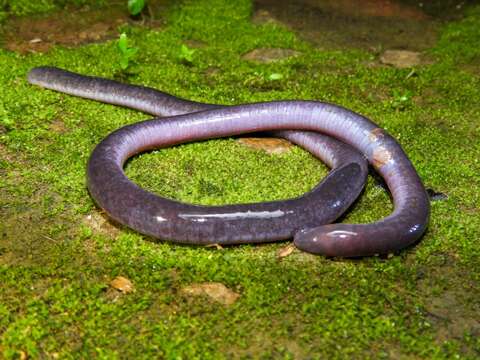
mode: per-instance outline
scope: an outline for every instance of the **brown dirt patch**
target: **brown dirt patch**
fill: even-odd
[[[85,216],[83,220],[83,224],[90,228],[93,232],[101,234],[109,237],[110,238],[116,238],[119,234],[121,229],[121,225],[117,224],[109,218],[107,214],[100,210],[94,210],[89,214]]]
[[[406,49],[417,51],[431,47],[436,39],[438,26],[442,21],[460,17],[463,13],[465,7],[474,1],[449,0],[445,1],[437,0],[425,2],[402,0],[364,0],[360,6],[357,0],[300,0],[293,2],[286,0],[256,0],[253,21],[257,23],[279,23],[299,33],[300,36],[321,48],[327,48]]]
[[[237,301],[240,296],[240,294],[226,287],[224,284],[216,282],[212,282],[208,283],[201,283],[191,284],[187,286],[183,287],[181,291],[187,296],[207,296],[212,300],[221,304],[228,306],[233,304]]]
[[[134,19],[130,17],[125,2],[108,3],[102,8],[78,7],[69,6],[64,10],[45,15],[28,17],[12,18],[7,21],[3,30],[3,47],[9,50],[21,53],[38,52],[47,52],[53,45],[76,46],[87,43],[104,41],[118,37],[120,26],[127,24],[136,24],[151,27],[159,27],[163,24],[163,20],[158,14],[164,13],[165,1],[149,1],[148,16],[142,18]]]

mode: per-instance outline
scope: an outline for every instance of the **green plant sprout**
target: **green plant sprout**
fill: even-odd
[[[138,48],[128,46],[128,38],[126,34],[127,33],[122,33],[118,41],[118,48],[120,52],[120,59],[119,63],[122,70],[125,71],[130,65],[131,64],[134,57],[138,51]]]
[[[412,105],[412,100],[413,94],[409,91],[404,91],[402,92],[397,90],[393,90],[393,99],[390,100],[390,103],[391,107],[397,110],[403,111],[404,110]]]
[[[179,57],[181,61],[188,64],[192,64],[193,62],[193,54],[194,54],[196,50],[195,49],[191,49],[187,46],[184,44],[183,43],[180,49]]]

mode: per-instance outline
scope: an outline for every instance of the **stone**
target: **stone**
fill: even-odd
[[[292,144],[286,140],[277,138],[265,138],[243,137],[245,138],[240,138],[236,141],[241,144],[248,147],[259,150],[263,150],[269,154],[276,154],[274,155],[282,154],[288,152],[292,148]]]
[[[291,49],[273,48],[259,48],[251,51],[243,55],[243,59],[246,60],[255,62],[260,63],[271,63],[277,61],[284,60],[293,57],[298,56],[302,53]]]
[[[410,51],[406,50],[386,50],[380,57],[380,62],[384,64],[391,65],[397,68],[407,68],[416,66],[421,63],[420,54],[419,52]]]

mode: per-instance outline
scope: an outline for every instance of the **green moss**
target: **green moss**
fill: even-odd
[[[326,173],[323,165],[297,148],[281,156],[272,156],[260,150],[252,150],[236,143],[232,138],[228,140],[213,140],[159,151],[138,157],[131,162],[127,168],[127,175],[144,187],[153,191],[157,191],[164,196],[194,203],[214,204],[266,201],[297,196],[311,189]],[[310,179],[300,184],[296,184],[299,178],[306,178]],[[157,188],[161,183],[161,191]],[[209,174],[207,179],[204,174]]]
[[[428,186],[449,195],[446,201],[432,203],[431,223],[427,233],[417,245],[394,257],[351,260],[328,259],[297,252],[281,260],[275,254],[284,244],[229,247],[221,250],[170,244],[147,238],[127,229],[103,223],[85,187],[85,164],[94,146],[113,129],[150,117],[133,111],[59,94],[27,85],[25,75],[33,65],[54,65],[83,73],[113,78],[121,73],[115,41],[69,49],[57,47],[48,53],[23,56],[0,50],[0,216],[0,351],[5,358],[18,358],[23,351],[33,358],[232,358],[405,358],[478,358],[479,294],[480,269],[479,158],[480,75],[470,66],[478,60],[478,37],[479,7],[473,8],[465,19],[445,26],[436,47],[429,51],[434,63],[418,67],[412,77],[409,70],[365,65],[375,58],[368,52],[356,50],[324,51],[312,48],[286,29],[275,25],[253,25],[248,21],[253,8],[249,1],[188,1],[172,6],[165,15],[168,25],[162,31],[130,26],[124,29],[138,51],[137,65],[127,81],[154,87],[191,100],[227,104],[278,99],[318,99],[336,102],[371,117],[399,140]],[[326,172],[325,167],[299,148],[277,157],[243,147],[230,138],[189,144],[137,156],[127,166],[127,174],[143,186],[165,196],[196,203],[213,204],[270,200],[295,196],[311,188]],[[363,196],[343,221],[366,222],[386,216],[392,209],[387,193],[370,180]],[[182,292],[183,286],[200,282],[221,282],[242,295],[235,304],[227,308],[202,297],[189,297]],[[242,59],[243,54],[258,47],[289,48],[302,52],[298,57],[270,64],[255,64]],[[136,291],[122,296],[107,284],[118,275],[131,279]],[[201,41],[188,65],[179,59],[181,48],[189,40]],[[283,74],[280,80],[269,80],[270,74]]]

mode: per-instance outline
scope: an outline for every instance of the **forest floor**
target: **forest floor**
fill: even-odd
[[[346,0],[319,7],[315,1],[306,1],[302,6],[270,1],[185,1],[173,4],[152,1],[147,16],[132,20],[121,3],[102,5],[95,0],[62,10],[47,0],[38,3],[25,1],[2,12],[0,74],[0,358],[170,358],[259,358],[312,359],[318,358],[473,359],[480,355],[480,6],[459,7],[452,0],[439,16],[436,8],[420,9],[407,4],[393,9],[366,7],[365,13],[351,13]],[[45,90],[28,84],[25,77],[30,68],[48,64],[81,73],[150,86],[184,98],[210,103],[231,104],[284,99],[313,99],[337,103],[369,117],[399,140],[432,195],[432,211],[428,231],[416,245],[391,256],[356,259],[327,258],[292,250],[287,243],[222,247],[183,246],[151,239],[112,222],[94,204],[85,186],[85,165],[95,145],[115,128],[152,117],[138,112]],[[245,146],[233,137],[188,144],[142,154],[129,161],[126,170],[129,177],[147,189],[178,200],[202,204],[243,203],[295,197],[312,188],[329,169],[297,146],[275,154]],[[361,198],[341,221],[370,222],[388,215],[393,210],[389,195],[372,176]],[[139,50],[123,70],[117,41],[120,31],[127,34],[130,46]]]

